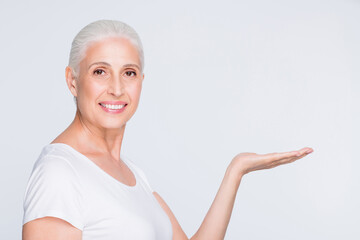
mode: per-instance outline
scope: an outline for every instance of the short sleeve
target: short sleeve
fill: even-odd
[[[24,209],[23,224],[35,219],[48,216],[60,218],[66,221],[78,229],[83,230],[84,226],[83,217],[83,209],[81,187],[80,180],[75,170],[72,166],[69,161],[62,157],[49,155],[43,157],[38,159],[34,166],[28,182],[24,196],[24,200],[23,205]]]

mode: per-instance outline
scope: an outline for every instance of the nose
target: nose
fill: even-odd
[[[122,80],[120,76],[112,76],[111,79],[109,79],[108,93],[116,97],[118,97],[122,95],[124,91],[124,85]]]

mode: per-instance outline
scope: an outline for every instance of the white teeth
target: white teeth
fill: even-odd
[[[110,109],[120,109],[124,107],[126,105],[117,105],[105,104],[101,103],[102,106],[107,108]]]

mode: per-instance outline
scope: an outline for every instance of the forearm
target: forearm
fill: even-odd
[[[226,172],[219,189],[212,204],[201,225],[198,230],[190,240],[217,240],[224,239],[225,234],[229,223],[235,200],[238,189],[241,181],[242,175],[237,173],[236,171],[229,166]]]

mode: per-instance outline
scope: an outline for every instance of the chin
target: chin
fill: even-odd
[[[114,121],[109,121],[100,125],[105,129],[121,129],[125,127],[126,125],[126,123],[117,123]]]
[[[103,127],[106,129],[121,129],[125,127],[127,125],[125,124],[108,124]]]

